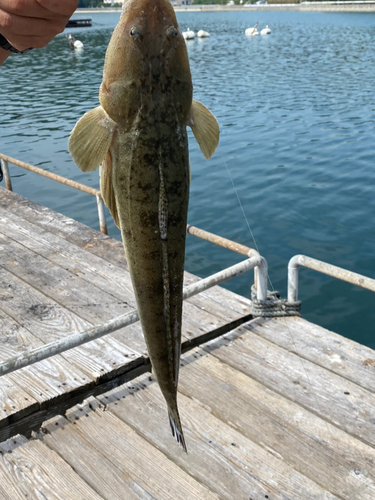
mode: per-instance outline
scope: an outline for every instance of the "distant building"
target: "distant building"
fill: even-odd
[[[112,6],[115,4],[122,4],[127,0],[103,0],[103,2],[104,4],[108,4]]]
[[[194,2],[194,0],[172,0],[171,4],[175,6],[192,5]]]
[[[194,0],[171,0],[172,5],[176,6],[191,5],[194,3]],[[106,4],[110,5],[117,4],[121,4],[126,3],[127,0],[103,0],[103,3]]]

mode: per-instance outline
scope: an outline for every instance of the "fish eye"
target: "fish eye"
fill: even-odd
[[[130,32],[130,36],[136,40],[140,39],[142,36],[141,30],[139,28],[135,27],[131,27]]]
[[[167,36],[174,37],[176,37],[178,34],[178,30],[173,26],[171,26],[167,28],[166,32]]]

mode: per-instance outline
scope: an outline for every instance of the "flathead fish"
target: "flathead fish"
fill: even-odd
[[[100,106],[86,113],[77,123],[69,138],[69,150],[80,169],[86,173],[100,167],[100,187],[103,198],[121,232],[143,331],[153,371],[167,404],[172,433],[186,451],[186,447],[177,406],[177,391],[181,341],[182,297],[186,229],[190,180],[187,131],[185,127],[190,126],[204,156],[208,159],[215,151],[219,138],[219,129],[216,119],[206,107],[192,99],[192,82],[186,45],[169,0],[128,0],[124,7],[107,49],[99,95]]]

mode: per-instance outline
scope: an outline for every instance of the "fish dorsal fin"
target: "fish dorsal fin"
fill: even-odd
[[[71,133],[68,144],[69,151],[78,167],[84,172],[91,172],[98,168],[102,162],[111,144],[114,131],[116,125],[105,112],[101,106],[99,106],[84,114],[76,124]]]
[[[100,168],[100,188],[102,197],[112,216],[117,227],[121,228],[120,227],[118,214],[116,200],[113,187],[112,174],[113,171],[112,166],[112,157],[110,149],[106,155],[102,164]]]
[[[190,126],[201,150],[206,159],[209,159],[214,153],[217,147],[219,140],[219,125],[214,115],[201,103],[199,101],[193,100],[187,124]]]

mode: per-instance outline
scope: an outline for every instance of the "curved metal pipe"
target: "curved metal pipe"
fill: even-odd
[[[138,312],[135,310],[112,319],[102,324],[93,327],[85,331],[72,334],[50,343],[36,348],[9,359],[0,363],[0,376],[8,374],[16,370],[63,352],[101,337],[138,321],[139,319]],[[263,270],[263,264],[257,258],[252,257],[215,274],[190,285],[184,289],[183,294],[184,300],[242,273],[254,268],[256,266],[260,264]]]
[[[296,302],[298,299],[298,272],[300,264],[300,259],[302,259],[303,255],[296,255],[291,258],[288,264],[288,289],[287,298],[288,302]]]
[[[289,261],[288,268],[288,301],[293,302],[298,301],[298,268],[301,266],[306,267],[330,276],[356,285],[375,292],[375,279],[370,278],[339,267],[324,262],[304,255],[296,255]]]

